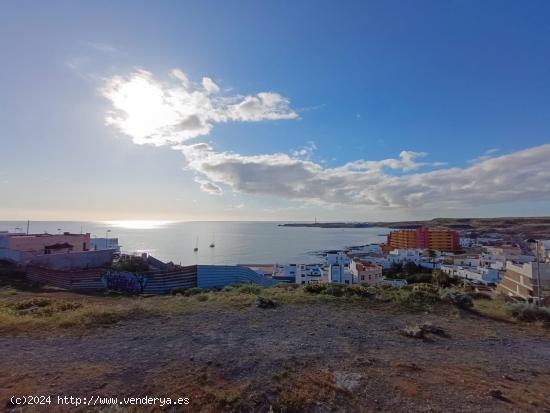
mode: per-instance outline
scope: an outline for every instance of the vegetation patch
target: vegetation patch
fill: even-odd
[[[506,306],[506,310],[509,315],[514,318],[521,321],[530,322],[535,322],[540,321],[550,326],[550,308],[548,307],[537,306],[533,304],[525,303],[511,303]]]

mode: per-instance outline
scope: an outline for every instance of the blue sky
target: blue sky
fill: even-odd
[[[549,215],[550,126],[550,3],[543,1],[426,1],[128,2],[21,2],[0,5],[0,42],[2,49],[0,112],[1,136],[0,188],[2,195],[0,219],[301,219],[352,220],[428,218],[442,216]],[[122,86],[140,80],[166,94],[171,91],[203,93],[202,77],[210,78],[217,90],[200,96],[216,109],[192,108],[178,122],[197,114],[210,129],[201,135],[175,138],[170,143],[136,144],[136,137],[124,132],[119,122],[105,123],[113,109],[120,119],[138,117],[150,109],[145,98],[136,114],[116,108]],[[184,90],[179,78],[170,75],[175,68],[184,73],[192,86]],[[278,101],[276,109],[258,96],[265,91]],[[264,106],[245,112],[239,104],[251,101]],[[403,163],[402,151],[414,152],[411,163]],[[363,159],[369,165],[349,165]],[[208,143],[208,149],[195,147],[199,143]]]

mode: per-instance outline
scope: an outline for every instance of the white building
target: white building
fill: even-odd
[[[330,283],[347,284],[353,284],[353,275],[348,268],[341,264],[333,264],[328,266],[328,279]]]
[[[419,265],[422,259],[423,249],[395,249],[391,251],[387,256],[388,262],[389,260],[390,265],[394,263],[400,264],[404,264],[408,262],[412,262]]]
[[[350,264],[350,259],[346,254],[344,251],[340,251],[336,252],[326,253],[325,260],[327,266],[330,266],[334,264],[343,265],[345,266]]]
[[[294,282],[300,284],[321,283],[329,281],[324,275],[323,270],[319,264],[287,264],[285,265],[278,265],[274,266],[274,271],[273,273],[275,278],[294,279]]]
[[[501,281],[504,271],[486,267],[476,266],[478,267],[456,265],[442,264],[440,268],[441,270],[451,276],[480,282],[484,284],[497,284]]]

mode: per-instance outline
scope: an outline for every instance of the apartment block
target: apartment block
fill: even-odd
[[[430,249],[442,251],[456,251],[460,250],[460,238],[458,232],[443,228],[427,228],[423,227],[412,230],[402,230],[392,231],[388,236],[387,244],[393,248],[415,248]]]

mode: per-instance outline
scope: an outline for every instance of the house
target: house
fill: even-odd
[[[347,267],[342,264],[333,264],[328,267],[328,279],[329,283],[346,284],[353,284],[353,275]]]
[[[23,264],[38,256],[44,255],[72,253],[89,251],[90,247],[90,234],[73,234],[66,232],[62,234],[30,234],[20,233],[0,232],[0,259],[5,259]]]
[[[375,284],[379,283],[382,279],[382,266],[378,264],[369,261],[358,259],[353,259],[350,264],[349,269],[353,277],[353,283],[370,284]]]

